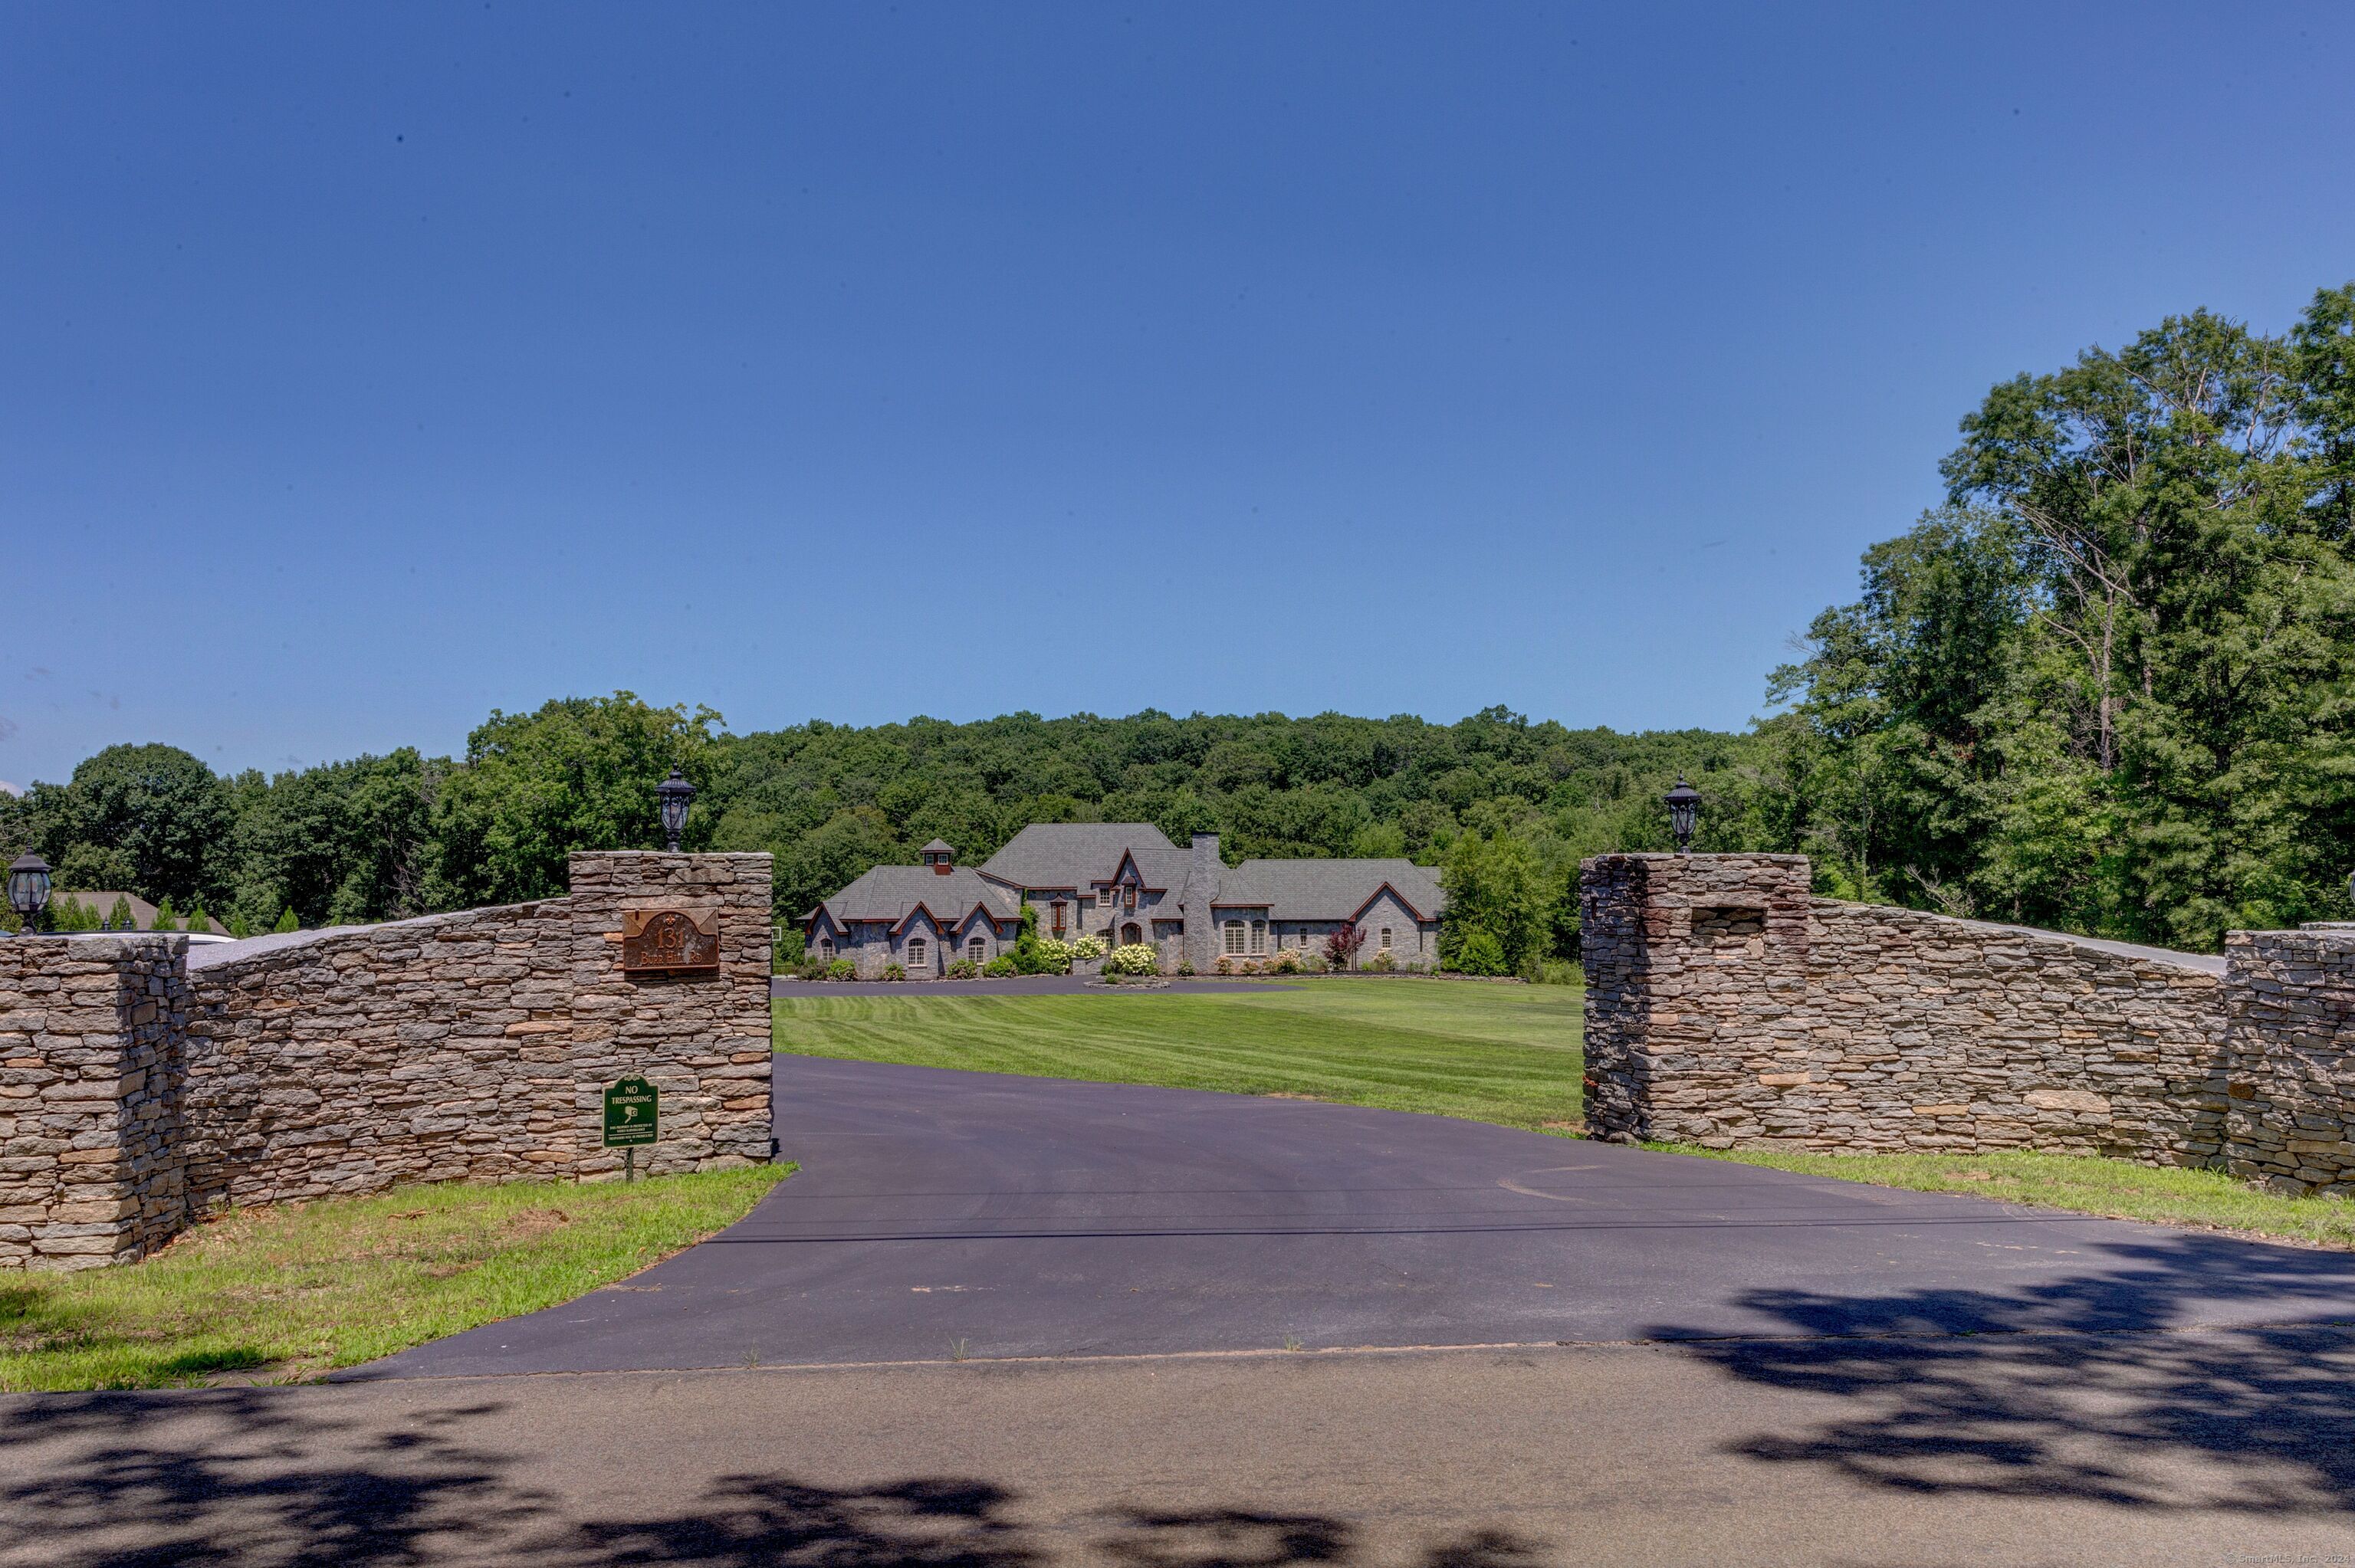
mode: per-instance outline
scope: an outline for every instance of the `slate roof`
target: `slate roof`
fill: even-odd
[[[1151,823],[1036,823],[1026,826],[978,870],[1018,888],[1086,888],[1093,882],[1110,876],[1128,850],[1138,850],[1140,872],[1145,870],[1146,853],[1159,851],[1183,861],[1185,854]],[[1147,875],[1148,885],[1169,885]]]
[[[921,904],[942,920],[961,920],[979,904],[997,918],[1011,919],[1018,916],[1019,894],[984,877],[971,868],[955,868],[944,876],[927,866],[875,866],[819,906],[839,925],[853,920],[888,920],[896,924]]]
[[[1386,883],[1423,918],[1436,918],[1445,903],[1433,869],[1401,859],[1255,859],[1226,871],[1213,902],[1229,906],[1268,906],[1271,920],[1340,920],[1354,917]]]

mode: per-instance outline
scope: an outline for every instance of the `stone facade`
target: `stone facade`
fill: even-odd
[[[1581,872],[1587,994],[1587,1121],[1593,1135],[1616,1141],[1667,1140],[1716,1147],[1785,1147],[1830,1152],[2035,1149],[2208,1166],[2225,1156],[2228,1086],[2223,1048],[2226,998],[2236,985],[2215,959],[2158,952],[1904,910],[1810,897],[1806,857],[1620,855],[1588,860]],[[2253,1022],[2249,1052],[2269,1059],[2279,1053],[2277,1032]]]
[[[0,1268],[80,1268],[137,1259],[181,1228],[187,1213],[180,1146],[184,1078],[181,1030],[187,1008],[184,938],[146,937],[62,940],[0,939]]]
[[[190,951],[184,938],[10,941],[0,953],[0,1266],[58,1266],[139,1256],[205,1207],[371,1191],[400,1182],[597,1178],[619,1171],[622,1154],[601,1148],[603,1086],[634,1073],[662,1092],[662,1140],[637,1152],[640,1167],[663,1172],[741,1165],[771,1158],[770,856],[599,853],[571,856],[569,895],[536,903]],[[719,973],[628,974],[621,968],[623,914],[658,907],[718,916]]]

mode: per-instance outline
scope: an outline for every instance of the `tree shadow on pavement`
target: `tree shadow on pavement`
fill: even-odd
[[[1049,1526],[1022,1517],[1020,1494],[986,1478],[927,1476],[859,1487],[826,1487],[786,1475],[723,1475],[677,1511],[639,1513],[614,1499],[608,1511],[512,1479],[512,1461],[468,1436],[469,1426],[506,1408],[485,1400],[402,1412],[397,1431],[343,1415],[299,1388],[170,1394],[106,1393],[16,1399],[0,1416],[0,1563],[75,1568],[229,1563],[272,1568],[522,1562],[568,1568],[605,1566],[822,1564],[828,1568],[1041,1568],[1052,1562],[1112,1563],[1135,1568],[1274,1568],[1287,1564],[1365,1564],[1371,1557],[1358,1526],[1344,1518],[1220,1509],[1184,1512],[1121,1508]],[[1544,1560],[1535,1545],[1502,1532],[1478,1531],[1427,1548],[1416,1568],[1520,1568]]]
[[[1838,1411],[1810,1425],[1749,1436],[1730,1451],[1767,1463],[1817,1466],[1873,1487],[1906,1492],[2075,1499],[2147,1509],[2332,1514],[2355,1511],[2355,1259],[2344,1255],[2189,1235],[2144,1245],[2088,1246],[2111,1265],[2065,1280],[2011,1290],[1922,1290],[1873,1295],[1776,1289],[1747,1292],[1737,1300],[1787,1325],[1788,1337],[1712,1340],[1669,1324],[1648,1331],[1742,1382],[1843,1402]],[[2202,1310],[2224,1307],[2262,1327],[2201,1329]],[[2248,1311],[2248,1303],[2278,1304],[2279,1318]]]

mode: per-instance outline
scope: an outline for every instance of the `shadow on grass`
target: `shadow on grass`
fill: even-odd
[[[562,1568],[675,1564],[728,1568],[806,1563],[836,1568],[1037,1568],[1053,1560],[1118,1563],[1132,1568],[1249,1568],[1369,1563],[1369,1548],[1349,1520],[1312,1514],[1116,1509],[1047,1530],[1019,1517],[1020,1494],[986,1478],[924,1476],[861,1488],[826,1488],[785,1475],[743,1473],[712,1479],[689,1504],[673,1512],[602,1514],[509,1478],[507,1460],[467,1440],[469,1424],[505,1409],[494,1401],[407,1412],[392,1432],[335,1416],[299,1391],[252,1389],[178,1395],[135,1393],[26,1396],[12,1401],[0,1423],[0,1519],[39,1522],[39,1531],[0,1540],[0,1562],[86,1568],[234,1563],[284,1568],[464,1562],[527,1562]],[[1518,1568],[1546,1560],[1534,1542],[1487,1530],[1428,1549],[1416,1568]]]
[[[1742,1383],[1837,1399],[1838,1409],[1810,1426],[1760,1433],[1733,1445],[1732,1452],[1768,1464],[1820,1467],[1875,1490],[2090,1500],[2140,1509],[2344,1515],[2355,1509],[2355,1261],[2345,1255],[2192,1235],[2139,1245],[2087,1246],[2108,1265],[2036,1287],[1865,1292],[1753,1290],[1736,1299],[1785,1325],[1791,1337],[1709,1340],[1670,1323],[1648,1330]],[[2255,1327],[2207,1329],[2222,1308]]]

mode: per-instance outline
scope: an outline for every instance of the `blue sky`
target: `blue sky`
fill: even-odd
[[[2355,277],[2355,8],[2197,6],[939,5],[545,6],[474,5],[0,7],[0,564],[13,635],[0,661],[0,779],[59,778],[103,744],[165,739],[226,768],[285,767],[409,744],[452,751],[489,711],[618,688],[719,708],[733,726],[1146,708],[1459,715],[1494,702],[1576,725],[1740,726],[1764,706],[1764,676],[1817,609],[1853,595],[1857,553],[1938,500],[1935,463],[1986,387],[2202,303],[2278,331],[2319,287]]]

